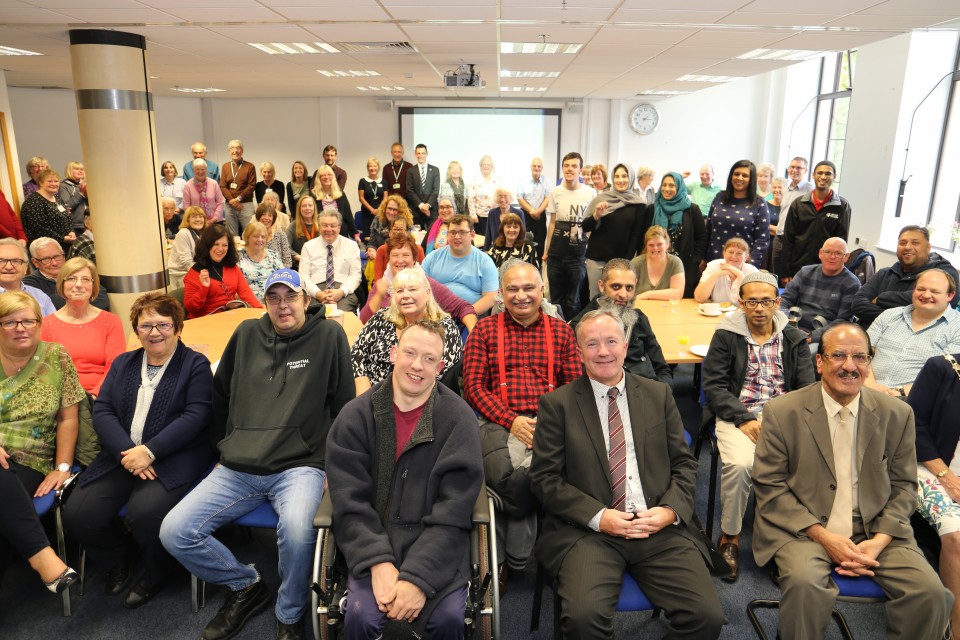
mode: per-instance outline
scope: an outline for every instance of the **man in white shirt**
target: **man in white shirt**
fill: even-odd
[[[361,275],[359,250],[356,242],[339,234],[343,219],[337,210],[329,209],[318,213],[318,221],[320,236],[305,243],[301,251],[299,272],[305,288],[311,298],[322,304],[336,304],[339,309],[345,311],[355,311],[358,305],[358,299],[355,292],[360,283]]]
[[[772,268],[781,276],[790,277],[794,274],[787,274],[779,273],[779,261],[787,216],[792,202],[797,199],[812,192],[814,187],[813,183],[806,180],[808,168],[808,160],[802,157],[795,157],[790,162],[787,170],[790,180],[783,192],[781,204],[781,213],[778,223],[776,233],[771,250]]]
[[[550,190],[543,176],[543,159],[536,157],[531,162],[531,177],[518,185],[517,192],[517,202],[526,215],[527,231],[532,232],[536,243],[538,253],[543,259],[547,230],[547,217],[545,213],[548,202],[547,196]]]
[[[22,280],[29,262],[26,250],[14,238],[2,238],[0,242],[0,294],[10,291],[22,291],[32,296],[40,305],[42,317],[55,313],[55,308],[50,298],[42,291],[37,288],[22,284]],[[63,258],[62,249],[57,245],[59,255],[57,259],[57,267],[62,266]]]

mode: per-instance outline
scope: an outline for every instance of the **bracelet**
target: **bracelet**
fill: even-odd
[[[151,461],[155,461],[156,457],[150,449],[144,445],[144,448],[149,457],[150,457]]]

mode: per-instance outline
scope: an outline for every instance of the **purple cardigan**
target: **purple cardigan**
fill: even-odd
[[[477,315],[474,307],[454,294],[445,285],[430,277],[426,276],[434,298],[441,309],[452,316],[457,322],[461,323],[464,317],[472,314]],[[359,317],[364,324],[379,310],[371,309],[369,301],[360,312]],[[391,297],[389,293],[382,298],[382,309],[389,306]]]

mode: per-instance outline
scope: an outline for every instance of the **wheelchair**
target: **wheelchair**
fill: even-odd
[[[479,640],[499,640],[500,634],[498,563],[496,545],[496,524],[492,500],[483,488],[479,494],[472,513],[473,526],[470,535],[471,553],[470,560],[471,578],[469,582],[464,620],[465,638]],[[314,520],[318,533],[314,556],[311,596],[312,627],[315,640],[338,640],[343,625],[347,570],[344,559],[337,548],[332,529],[332,503],[328,490],[324,495]]]

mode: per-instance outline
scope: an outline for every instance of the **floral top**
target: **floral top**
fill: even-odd
[[[59,344],[40,341],[33,359],[19,372],[8,378],[0,368],[0,444],[15,461],[45,475],[53,470],[56,451],[56,416],[59,410],[79,403],[85,394],[72,360],[66,350]]]
[[[292,266],[292,253],[288,239],[285,232],[275,228],[273,235],[268,241],[266,245],[267,249],[274,251],[281,261],[284,267],[289,268]]]
[[[489,255],[493,260],[498,269],[509,259],[516,258],[532,265],[539,269],[540,267],[540,261],[539,256],[532,245],[525,242],[518,247],[494,246],[490,248]]]
[[[372,316],[362,329],[352,348],[352,364],[355,378],[367,377],[373,385],[383,380],[392,372],[393,366],[390,361],[390,351],[398,342],[397,327],[386,316],[387,309],[382,309]],[[444,343],[443,359],[445,363],[444,371],[448,369],[454,364],[462,360],[463,352],[461,333],[455,321],[448,315],[444,314],[441,323],[445,330],[446,337]]]
[[[245,248],[240,250],[240,256],[238,264],[254,296],[259,300],[264,299],[264,286],[268,277],[275,271],[284,267],[280,258],[272,249],[267,249],[263,258],[258,263],[252,260]]]

